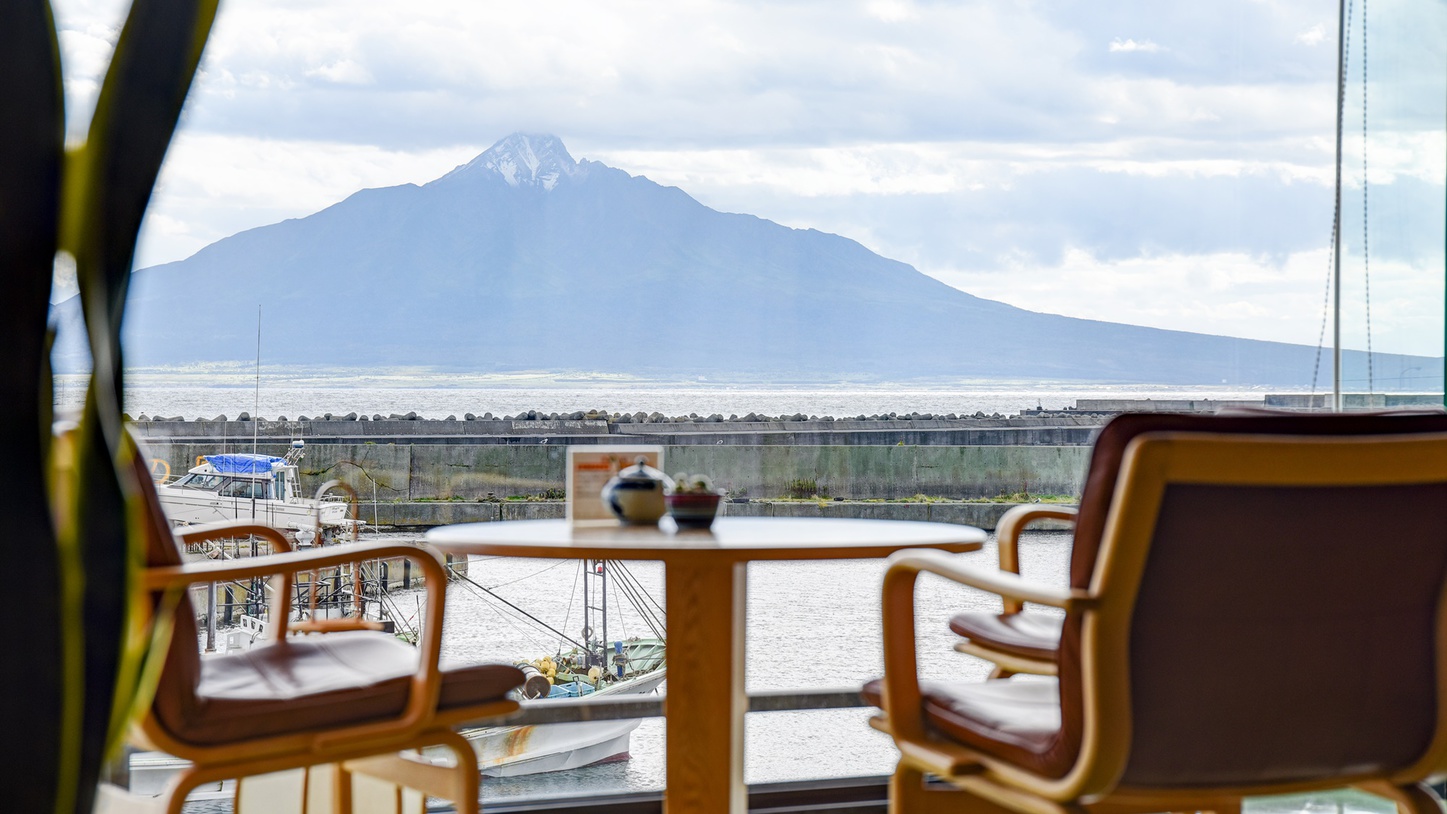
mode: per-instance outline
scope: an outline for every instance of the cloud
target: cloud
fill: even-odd
[[[1087,251],[1072,248],[1052,265],[1021,263],[1007,275],[984,276],[964,272],[939,274],[946,282],[976,294],[1032,310],[1164,328],[1314,345],[1321,334],[1328,251],[1324,248],[1294,253],[1279,260],[1235,252],[1149,255],[1123,260],[1104,260]],[[1442,329],[1441,303],[1444,292],[1440,274],[1419,264],[1383,263],[1373,272],[1372,307],[1373,347],[1374,351],[1441,355],[1440,342],[1424,342],[1417,326]],[[1366,348],[1364,282],[1357,267],[1344,286],[1343,342],[1346,347]],[[1379,371],[1385,379],[1404,371]],[[1325,343],[1331,345],[1331,329],[1328,323]]]
[[[1112,53],[1124,53],[1135,52],[1156,53],[1167,49],[1149,40],[1143,40],[1139,42],[1133,39],[1126,39],[1114,38],[1107,48]]]
[[[873,0],[865,4],[866,13],[882,21],[892,23],[919,19],[919,10],[909,0]]]
[[[1323,24],[1317,23],[1296,36],[1294,42],[1309,46],[1315,46],[1321,44],[1325,38],[1325,28]]]
[[[304,217],[338,202],[361,189],[423,182],[436,178],[474,156],[471,147],[417,151],[389,151],[374,146],[308,141],[283,141],[182,131],[173,144],[155,192],[138,251],[137,268],[182,259],[211,243],[238,232],[292,218]]]
[[[1066,306],[1083,281],[1130,280],[1152,268],[1190,290],[1198,318],[1178,314],[1180,290],[1148,283],[1109,313],[1127,321],[1193,319],[1252,330],[1247,306],[1311,311],[1319,292],[1304,272],[1276,276],[1283,287],[1273,294],[1222,267],[1271,274],[1324,247],[1330,232],[1336,59],[1333,48],[1300,47],[1334,42],[1335,18],[1324,20],[1316,0],[1043,4],[909,0],[651,3],[646,0],[543,0],[533,3],[248,0],[223,5],[148,221],[140,257],[147,263],[178,259],[226,234],[318,210],[365,186],[426,182],[515,130],[558,133],[574,153],[679,186],[709,205],[845,235],[982,295],[1006,291],[1005,281],[1023,274]],[[1370,141],[1374,268],[1428,267],[1442,261],[1446,13],[1436,4],[1411,0],[1372,16],[1374,90]],[[71,137],[80,135],[124,11],[125,0],[57,0]],[[1392,312],[1424,351],[1440,345],[1440,318],[1404,305]],[[1359,213],[1361,178],[1348,171],[1345,211]],[[1344,149],[1359,158],[1361,137],[1349,131]]]
[[[636,0],[607,4],[561,0],[508,10],[456,0],[404,6],[378,1],[298,4],[272,0],[224,5],[187,115],[190,128],[273,138],[366,142],[397,150],[481,142],[518,128],[573,133],[643,146],[809,144],[889,140],[1110,138],[1129,117],[1102,108],[1100,81],[1115,82],[1123,93],[1104,88],[1117,101],[1139,91],[1221,95],[1243,90],[1240,69],[1250,67],[1252,90],[1268,86],[1275,103],[1259,107],[1252,126],[1299,132],[1304,122],[1289,112],[1303,82],[1331,83],[1334,64],[1325,54],[1308,76],[1297,63],[1279,64],[1284,24],[1300,29],[1299,16],[1246,3],[1239,16],[1185,13],[1156,4],[1124,2],[1105,10],[1047,9],[1026,4],[874,2],[848,6],[816,0],[780,4],[714,1],[663,6]],[[1111,46],[1157,50],[1158,60],[1098,62],[1090,46],[1125,26],[1143,31]],[[1197,118],[1167,117],[1160,126],[1181,133]],[[1199,106],[1229,128],[1241,125],[1210,105]],[[1189,47],[1154,45],[1190,31]],[[365,100],[337,83],[365,84]]]
[[[319,67],[307,70],[304,74],[309,77],[318,77],[339,84],[361,85],[370,84],[374,81],[372,74],[363,66],[349,59],[341,59]]]

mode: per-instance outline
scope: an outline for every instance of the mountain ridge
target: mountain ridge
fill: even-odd
[[[241,320],[227,320],[226,305],[262,302],[272,363],[350,367],[410,365],[457,371],[588,370],[664,378],[693,376],[891,381],[912,379],[1027,378],[1194,384],[1300,385],[1310,380],[1315,348],[1150,328],[1039,313],[968,294],[837,234],[785,226],[753,215],[717,212],[680,190],[589,159],[575,160],[557,137],[515,133],[436,180],[361,190],[311,215],[238,232],[182,260],[136,271],[126,330],[128,361],[144,367],[249,359],[255,351],[255,314],[248,306]],[[1425,357],[1376,354],[1377,368],[1388,372],[1432,363]],[[1365,354],[1347,353],[1348,376],[1365,369]]]

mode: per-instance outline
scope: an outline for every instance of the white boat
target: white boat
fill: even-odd
[[[230,453],[201,456],[187,474],[173,481],[158,483],[156,488],[165,513],[174,526],[232,520],[249,520],[291,532],[300,546],[311,545],[320,536],[325,543],[339,531],[350,531],[360,523],[348,518],[348,503],[341,497],[312,498],[303,496],[299,485],[298,462],[304,454],[304,441],[297,440],[284,457],[246,453]]]
[[[484,776],[507,777],[564,770],[628,758],[631,733],[640,725],[641,719],[628,719],[551,724],[506,726],[464,730],[462,734],[469,740],[478,756],[480,771]],[[666,667],[661,666],[651,672],[598,690],[596,695],[646,694],[656,691],[666,677]]]
[[[666,678],[666,647],[662,606],[649,596],[625,564],[617,561],[582,560],[583,625],[578,638],[569,637],[463,575],[457,575],[457,586],[475,588],[506,604],[573,647],[529,662],[517,662],[527,679],[516,695],[529,705],[541,705],[555,699],[647,694],[655,692]],[[506,777],[564,770],[629,758],[630,735],[641,723],[640,718],[548,724],[524,724],[465,729],[461,731],[477,753],[481,773],[488,776]],[[608,634],[608,596],[610,579],[616,579],[620,594],[658,638],[616,638]]]

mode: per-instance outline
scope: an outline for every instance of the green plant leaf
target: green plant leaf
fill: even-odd
[[[130,462],[136,450],[127,441],[122,425],[123,365],[120,337],[136,242],[142,219],[216,13],[216,0],[134,0],[118,41],[99,96],[86,143],[70,154],[65,171],[62,243],[74,256],[94,368],[76,441],[73,490],[80,510],[68,530],[75,550],[84,558],[86,579],[82,620],[86,634],[84,673],[86,685],[75,810],[90,811],[95,783],[108,749],[118,746],[137,697],[147,635],[139,626],[137,576],[145,551]]]

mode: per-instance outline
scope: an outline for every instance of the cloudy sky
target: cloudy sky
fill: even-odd
[[[431,180],[513,131],[557,133],[573,153],[680,187],[711,207],[845,235],[961,289],[1031,309],[1120,322],[1314,344],[1321,328],[1332,224],[1337,5],[1326,0],[946,2],[809,0],[648,2],[427,0],[225,0],[145,229],[140,265],[176,260],[239,230],[309,214],[361,188]],[[1368,6],[1368,231],[1362,232],[1361,0],[1353,14],[1343,205],[1348,345],[1365,345],[1363,242],[1368,242],[1374,349],[1442,354],[1447,10],[1430,0],[1379,1]],[[116,0],[56,0],[72,135],[80,137],[125,6]]]

